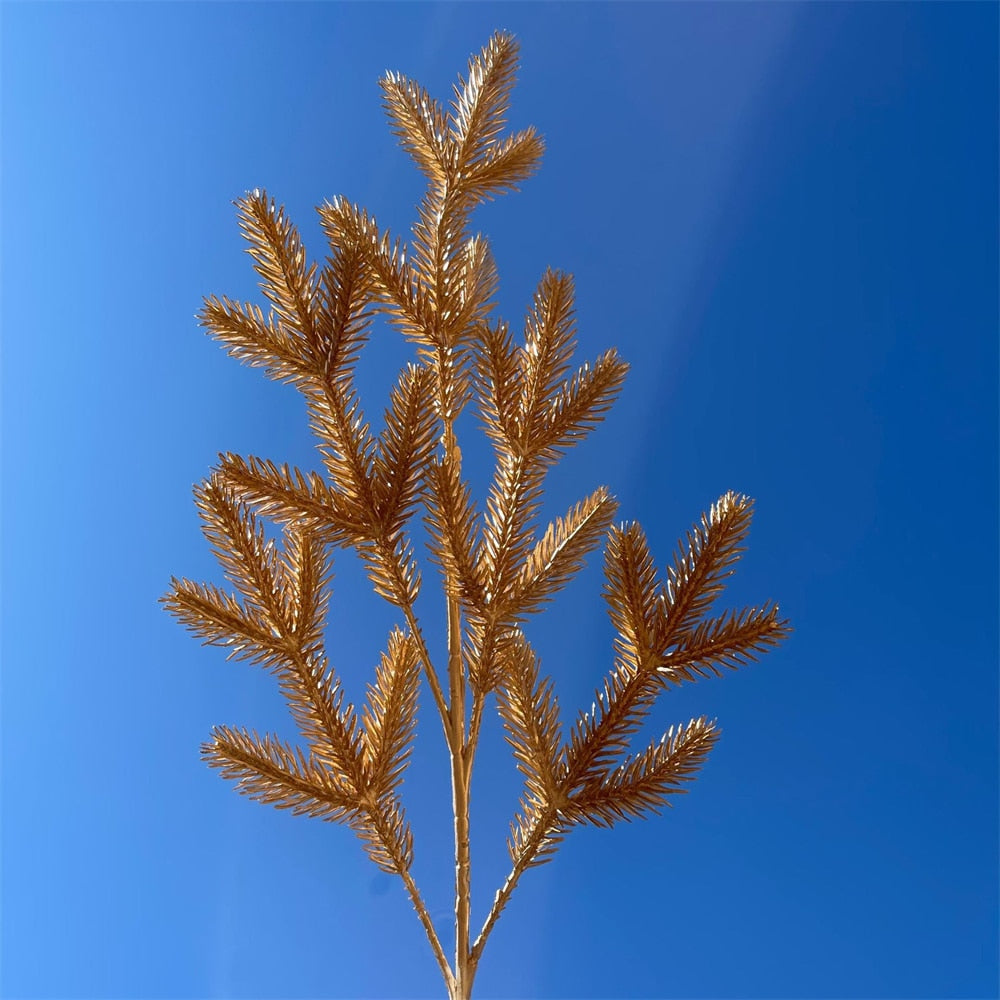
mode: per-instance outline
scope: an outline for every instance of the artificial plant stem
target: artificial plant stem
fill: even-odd
[[[467,783],[471,783],[471,776],[478,742],[485,699],[481,692],[477,690],[473,692],[473,701],[464,763]]]
[[[490,933],[518,883],[521,876],[530,866],[549,829],[554,814],[545,813],[540,817],[530,838],[501,888],[496,895],[486,920],[471,950],[471,959],[474,964],[478,962]]]
[[[470,962],[470,917],[471,871],[469,822],[469,803],[470,775],[466,769],[466,713],[465,709],[466,681],[462,651],[461,617],[458,597],[455,592],[455,583],[449,571],[446,589],[447,597],[449,672],[451,703],[451,754],[456,867],[455,904],[455,1000],[467,1000],[471,993],[473,969]],[[460,463],[460,455],[454,436],[453,419],[446,418],[444,435],[445,461],[457,467]]]
[[[467,1000],[471,994],[474,966],[471,960],[470,943],[470,895],[471,891],[469,825],[469,789],[461,753],[452,756],[453,800],[455,815],[456,887],[455,986],[454,1000]]]
[[[437,674],[433,667],[420,626],[411,603],[406,599],[401,605],[411,634],[417,644],[418,653],[432,692],[441,719],[449,749],[453,746],[451,719],[443,694]]]
[[[422,924],[449,991],[453,990],[454,977],[437,934],[418,889],[408,869],[402,869],[400,873],[412,903]]]

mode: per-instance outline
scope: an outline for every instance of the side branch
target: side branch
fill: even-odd
[[[449,748],[454,752],[455,742],[451,715],[436,671],[433,666],[428,649],[407,588],[397,563],[390,554],[384,559],[393,569],[393,585],[396,592],[397,603],[403,612],[407,625],[416,644],[419,658],[443,725]]]
[[[539,818],[531,834],[525,842],[516,862],[496,895],[486,920],[471,950],[470,959],[473,968],[476,967],[490,933],[522,876],[526,870],[533,866],[534,858],[550,833],[557,815],[554,809],[545,811]]]
[[[418,888],[407,865],[399,864],[398,872],[403,881],[412,904],[423,927],[442,974],[450,990],[454,977],[439,939],[437,933]],[[391,838],[386,837],[382,830],[378,831],[386,844],[392,843]],[[372,816],[377,815],[377,811],[373,811]]]

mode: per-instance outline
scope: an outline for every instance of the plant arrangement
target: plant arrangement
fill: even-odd
[[[656,812],[693,777],[720,735],[714,722],[696,718],[636,750],[631,743],[664,689],[746,663],[790,631],[773,604],[710,617],[710,609],[742,552],[753,509],[749,498],[728,492],[693,526],[661,576],[638,523],[616,524],[617,501],[601,486],[547,526],[538,523],[546,471],[598,424],[622,388],[628,367],[614,349],[574,367],[573,285],[570,276],[550,270],[542,276],[519,338],[493,314],[498,276],[487,240],[469,229],[477,205],[518,187],[538,167],[544,144],[533,128],[504,134],[518,47],[509,34],[495,33],[459,79],[447,109],[415,82],[390,72],[381,81],[385,110],[400,142],[428,180],[407,249],[364,210],[339,197],[318,209],[330,252],[321,266],[309,262],[295,227],[264,191],[254,191],[237,201],[239,220],[270,308],[207,297],[200,320],[233,356],[302,391],[322,459],[323,473],[227,453],[195,493],[204,531],[236,593],[175,577],[164,603],[197,636],[274,672],[302,736],[299,747],[243,728],[217,726],[202,751],[205,760],[252,799],[351,827],[378,868],[403,880],[452,1000],[467,1000],[490,933],[526,870],[549,861],[570,829],[583,824],[606,826]],[[564,732],[556,694],[523,628],[604,543],[605,598],[617,634],[612,665],[591,706]],[[451,771],[455,858],[454,944],[450,958],[411,873],[415,842],[400,795],[416,729],[418,696],[425,685],[442,727]],[[498,711],[525,784],[508,840],[511,867],[477,932],[471,922],[470,792],[484,712]],[[361,559],[375,589],[398,613],[360,710],[350,702],[324,648],[332,551],[351,548]],[[376,317],[384,317],[414,346],[414,358],[400,372],[378,433],[364,416],[352,373]],[[447,630],[444,650],[432,649],[416,609],[423,577],[412,537],[421,520],[443,593]],[[482,504],[464,475],[455,421],[473,405],[495,452],[495,469]],[[264,520],[281,529],[270,538]]]

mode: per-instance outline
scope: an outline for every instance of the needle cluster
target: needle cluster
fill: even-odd
[[[202,756],[252,799],[351,826],[380,870],[402,877],[453,1000],[469,998],[484,944],[524,871],[550,859],[568,830],[583,823],[603,826],[657,812],[692,779],[719,735],[715,724],[699,717],[634,750],[632,740],[663,689],[751,661],[789,632],[774,604],[710,617],[711,607],[743,550],[753,509],[750,499],[728,492],[694,525],[661,576],[638,523],[616,524],[617,501],[601,486],[545,527],[538,523],[546,471],[598,424],[622,387],[628,367],[613,348],[587,364],[576,363],[572,278],[551,270],[542,276],[519,338],[493,314],[498,274],[485,237],[471,232],[471,214],[480,203],[517,188],[539,165],[544,143],[532,128],[508,135],[505,123],[518,60],[515,39],[498,32],[471,62],[447,109],[415,82],[390,72],[380,81],[392,130],[428,180],[408,248],[365,210],[339,197],[318,209],[330,252],[322,264],[309,263],[296,228],[264,191],[254,191],[237,201],[239,221],[270,309],[217,297],[206,298],[200,321],[234,356],[303,392],[323,463],[318,473],[227,453],[195,493],[203,530],[235,592],[175,577],[164,604],[197,636],[274,672],[302,736],[299,747],[243,728],[216,727]],[[564,734],[556,694],[523,627],[604,544],[605,597],[616,633],[613,665],[589,710]],[[450,755],[455,827],[455,949],[450,962],[411,874],[414,842],[400,794],[413,739],[422,679],[434,702]],[[511,868],[477,936],[471,936],[469,796],[483,713],[494,704],[525,783],[508,841]],[[352,548],[362,560],[375,590],[399,612],[360,711],[349,702],[324,650],[332,551]],[[376,315],[385,317],[416,349],[391,391],[381,433],[372,431],[355,388],[354,368]],[[411,536],[416,519],[422,518],[447,604],[447,646],[443,660],[433,658],[415,608],[423,581]],[[495,468],[483,505],[464,476],[455,420],[474,405],[495,452]],[[280,527],[280,539],[268,538],[262,518]]]

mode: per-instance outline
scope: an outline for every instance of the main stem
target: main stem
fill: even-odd
[[[470,1000],[475,969],[470,946],[471,861],[470,852],[469,809],[471,775],[466,765],[466,755],[472,749],[466,738],[466,679],[463,659],[460,606],[452,580],[447,588],[448,641],[448,669],[450,689],[450,753],[451,757],[456,869],[455,880],[455,949],[454,974],[451,986],[451,1000]],[[452,419],[446,419],[444,438],[446,461],[458,466],[461,460],[455,439]]]

